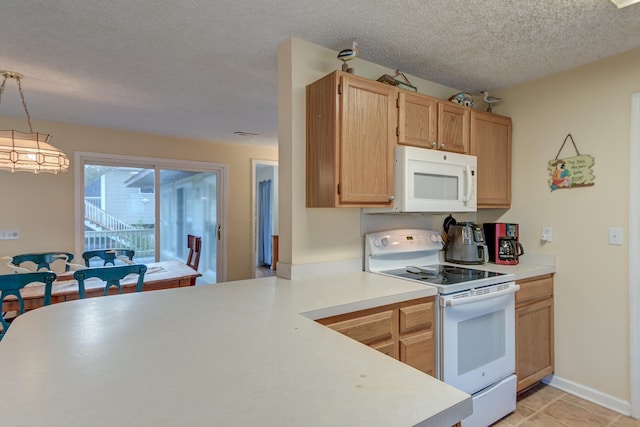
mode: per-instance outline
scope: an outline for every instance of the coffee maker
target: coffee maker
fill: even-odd
[[[489,262],[505,265],[517,265],[519,261],[519,257],[525,254],[523,247],[519,241],[519,228],[518,224],[512,223],[484,223],[483,228],[488,248]]]

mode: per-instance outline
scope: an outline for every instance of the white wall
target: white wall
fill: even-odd
[[[630,392],[629,342],[629,279],[628,270],[629,155],[631,94],[640,90],[640,49],[511,88],[495,94],[505,99],[494,111],[513,118],[513,207],[501,216],[504,221],[520,222],[523,245],[530,251],[557,254],[558,271],[555,278],[556,376],[584,387],[584,394],[590,388],[612,399],[611,405],[628,403]],[[572,135],[581,153],[595,156],[595,185],[591,187],[549,191],[547,161],[555,158],[567,133]],[[623,227],[625,244],[617,246],[608,245],[608,227]],[[544,244],[539,241],[542,225],[553,226],[553,242]],[[560,157],[573,156],[573,147],[565,147]]]

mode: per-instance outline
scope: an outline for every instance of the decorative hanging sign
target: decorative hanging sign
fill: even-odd
[[[595,161],[592,155],[581,155],[579,152],[571,134],[568,134],[560,148],[556,157],[548,162],[548,168],[550,175],[549,183],[551,191],[564,188],[571,188],[578,187],[593,186],[595,178],[592,169]],[[577,155],[572,157],[563,158],[559,158],[561,151],[569,138],[573,145]]]

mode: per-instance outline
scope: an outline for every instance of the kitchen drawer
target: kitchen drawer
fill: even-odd
[[[400,322],[400,327],[399,332],[401,335],[413,331],[421,329],[433,329],[433,324],[434,314],[433,299],[431,299],[426,302],[417,304],[413,304],[405,307],[401,306],[399,310]]]
[[[381,312],[357,317],[333,323],[322,323],[334,330],[360,342],[368,345],[375,342],[393,340],[394,336],[394,310],[386,310]]]
[[[317,320],[317,322],[405,363],[430,375],[435,376],[434,297],[431,296],[339,315]]]
[[[520,289],[515,296],[516,305],[528,302],[531,302],[537,299],[552,297],[553,293],[553,275],[546,275],[520,281],[516,281],[520,285]]]

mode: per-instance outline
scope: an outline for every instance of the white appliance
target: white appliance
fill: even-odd
[[[395,151],[394,178],[394,206],[390,208],[370,208],[364,209],[364,213],[414,212],[449,213],[454,212],[475,212],[477,208],[477,158],[474,156],[436,150],[406,146],[396,146]]]
[[[515,293],[520,287],[513,281],[514,275],[463,267],[456,264],[439,262],[444,242],[437,231],[414,229],[401,229],[368,234],[365,237],[365,270],[406,280],[416,281],[435,287],[438,291],[438,302],[436,306],[437,339],[436,346],[437,375],[440,380],[472,395],[474,411],[471,416],[462,421],[462,427],[486,427],[516,409],[515,343]]]

